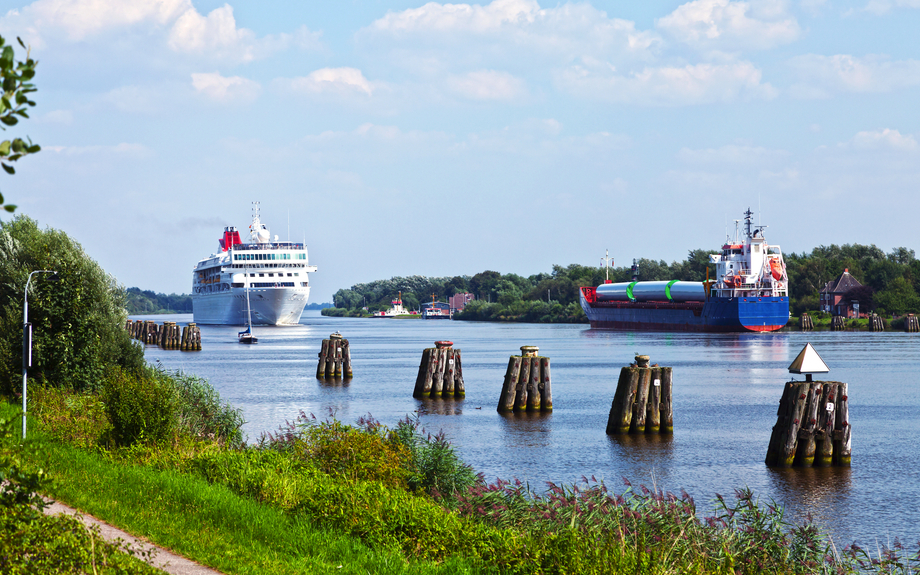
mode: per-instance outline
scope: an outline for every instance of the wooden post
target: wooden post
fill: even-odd
[[[639,368],[632,366],[622,368],[608,418],[606,434],[627,434],[631,426],[633,412],[632,407],[634,403],[639,380]]]
[[[912,313],[909,313],[905,318],[905,331],[910,332],[920,332],[920,319]]]
[[[661,395],[660,414],[661,422],[660,433],[673,433],[673,416],[672,393],[672,367],[661,367]]]
[[[342,339],[343,359],[343,367],[342,369],[344,378],[352,378],[353,375],[350,352],[350,345],[347,339]]]
[[[514,407],[516,411],[525,411],[527,407],[527,382],[529,381],[532,364],[529,357],[526,356],[522,358],[521,365],[520,376],[515,385],[515,400]]]
[[[442,351],[446,354],[445,360],[442,395],[445,397],[450,397],[454,395],[454,386],[455,382],[454,377],[454,366],[455,362],[454,351],[452,348],[448,348]]]
[[[540,384],[541,404],[541,409],[544,411],[553,411],[550,372],[550,359],[546,357],[540,358],[541,366],[541,380]]]
[[[848,466],[850,461],[850,441],[846,384],[838,382],[814,381],[794,381],[786,383],[777,413],[777,423],[773,428],[765,462],[770,467],[826,467],[831,465]]]
[[[431,383],[427,376],[428,371],[428,367],[430,360],[430,356],[434,348],[425,348],[423,352],[417,376],[415,388],[413,393],[413,397],[419,399],[430,395],[431,387]]]
[[[465,384],[462,375],[461,349],[454,349],[454,358],[455,362],[454,371],[454,396],[460,398],[465,397]]]
[[[647,367],[639,367],[640,371],[635,403],[633,407],[633,413],[630,431],[637,433],[645,433],[646,424],[647,404],[649,393],[651,370]]]
[[[659,433],[661,428],[661,420],[660,416],[661,406],[661,367],[652,367],[650,376],[651,384],[649,391],[646,415],[646,424],[645,429],[647,433]]]
[[[846,324],[845,319],[841,316],[833,316],[831,326],[832,331],[842,331],[846,329]]]
[[[800,317],[799,325],[802,331],[809,331],[814,329],[813,319],[809,316],[807,312],[803,312]]]
[[[515,403],[517,382],[521,368],[522,358],[519,356],[511,356],[509,362],[499,401],[498,408],[499,412],[509,413],[513,412]]]
[[[318,355],[318,363],[316,375],[317,378],[325,378],[325,370],[327,349],[329,345],[329,340],[322,340],[321,349]]]

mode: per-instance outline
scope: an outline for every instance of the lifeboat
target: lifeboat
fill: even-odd
[[[770,266],[772,276],[776,280],[781,280],[783,276],[783,272],[782,267],[778,259],[771,259]]]

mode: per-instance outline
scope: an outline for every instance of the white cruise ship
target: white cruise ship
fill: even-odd
[[[250,231],[251,243],[242,243],[238,229],[231,226],[225,227],[219,251],[198,262],[193,271],[192,301],[195,322],[200,324],[247,325],[247,288],[249,293],[253,325],[293,325],[298,323],[310,293],[308,274],[317,270],[316,266],[309,265],[307,248],[304,244],[272,239],[268,229],[260,221],[258,202],[255,203]]]

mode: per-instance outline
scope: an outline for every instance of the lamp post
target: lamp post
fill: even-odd
[[[48,270],[37,270],[30,273],[26,284],[24,295],[23,322],[23,361],[22,366],[23,378],[22,401],[23,410],[22,421],[22,438],[24,441],[26,437],[27,415],[27,371],[31,364],[31,325],[28,321],[28,291],[32,276],[38,273],[49,273],[53,274],[48,280],[56,282],[59,278],[56,271]]]

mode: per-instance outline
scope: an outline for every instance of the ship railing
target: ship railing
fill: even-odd
[[[280,243],[256,244],[234,244],[231,249],[238,250],[249,250],[256,251],[271,250],[294,249],[304,249],[304,243],[292,243],[278,242]]]

